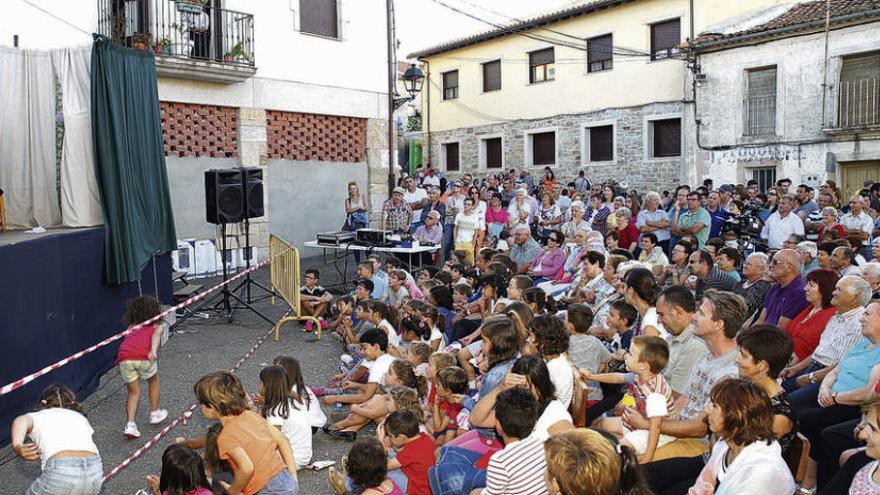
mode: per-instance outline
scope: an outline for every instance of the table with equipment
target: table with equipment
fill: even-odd
[[[401,247],[373,246],[350,243],[328,244],[320,243],[316,240],[304,242],[304,247],[323,249],[323,266],[333,266],[342,281],[343,286],[348,283],[347,275],[348,261],[349,256],[355,252],[380,253],[390,253],[408,256],[409,266],[413,268],[413,255],[417,255],[415,259],[420,260],[423,253],[435,253],[440,249],[440,245],[422,245],[414,247]],[[340,261],[343,266],[340,268]]]

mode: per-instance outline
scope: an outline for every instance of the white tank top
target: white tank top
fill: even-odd
[[[94,431],[86,417],[75,411],[62,408],[51,408],[33,412],[27,414],[33,420],[33,427],[30,436],[40,449],[43,469],[50,458],[59,452],[67,450],[90,451],[98,455],[98,449],[92,439]]]

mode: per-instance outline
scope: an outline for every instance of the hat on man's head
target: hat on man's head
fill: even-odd
[[[721,192],[724,193],[728,193],[733,192],[734,189],[732,185],[728,184],[723,184],[717,189]]]
[[[863,181],[863,186],[866,187],[873,185],[875,181],[871,179],[867,179]]]
[[[395,193],[405,194],[406,190],[402,187],[398,186],[393,189],[392,192]]]
[[[355,281],[355,286],[361,286],[365,288],[368,292],[372,293],[373,289],[374,289],[374,285],[372,281],[368,279],[359,279]]]
[[[431,218],[434,218],[439,220],[441,216],[439,212],[436,210],[432,210],[428,212],[427,216]]]

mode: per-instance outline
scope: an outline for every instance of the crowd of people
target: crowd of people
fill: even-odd
[[[297,471],[311,462],[313,434],[352,442],[348,455],[328,473],[331,487],[339,494],[563,494],[567,495],[716,494],[880,494],[880,184],[870,184],[848,196],[827,180],[818,190],[783,179],[765,192],[757,184],[682,186],[671,192],[622,190],[617,183],[591,183],[583,172],[566,184],[548,168],[539,180],[513,170],[476,180],[469,173],[450,181],[430,169],[402,180],[382,209],[381,227],[442,247],[439,257],[415,268],[394,257],[369,256],[357,265],[358,278],[350,292],[334,294],[321,287],[317,269],[303,272],[302,313],[314,316],[340,341],[339,373],[307,386],[297,360],[282,355],[260,372],[260,389],[248,396],[238,377],[228,372],[213,372],[196,381],[194,392],[205,418],[217,421],[201,439],[178,439],[164,453],[160,475],[151,479],[156,494],[297,494]],[[29,493],[53,493],[51,483],[80,483],[63,493],[98,493],[101,461],[91,439],[91,428],[69,390],[49,387],[35,411],[14,421],[12,445],[23,458],[43,461],[43,473]],[[162,422],[166,414],[153,399],[159,341],[152,327],[128,337],[118,363],[136,408],[139,380],[150,384],[151,421]],[[352,183],[345,201],[346,229],[369,226],[370,200]],[[128,324],[151,315],[150,301],[132,302]],[[135,436],[138,426],[130,421],[125,434]]]

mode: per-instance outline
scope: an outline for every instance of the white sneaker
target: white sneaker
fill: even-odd
[[[342,354],[340,357],[341,361],[346,365],[350,365],[352,363],[353,359],[351,355],[347,354]]]
[[[123,433],[127,438],[132,439],[136,439],[141,437],[141,433],[139,431],[136,422],[127,422],[126,426]]]
[[[155,425],[160,423],[166,419],[168,415],[168,411],[164,409],[158,409],[150,413],[150,424]]]

